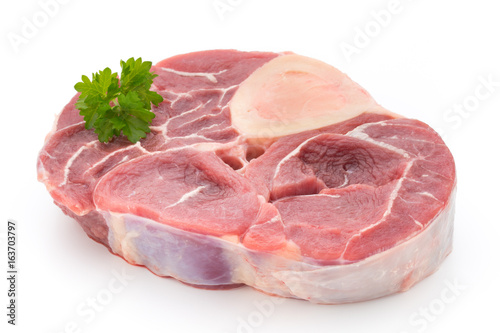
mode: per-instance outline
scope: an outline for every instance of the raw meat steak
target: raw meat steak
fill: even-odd
[[[159,62],[152,70],[156,73],[153,89],[164,97],[164,102],[152,109],[156,116],[147,137],[134,145],[119,137],[108,143],[100,143],[93,131],[85,130],[83,119],[75,108],[77,94],[58,116],[38,159],[38,175],[59,207],[79,222],[88,235],[131,263],[144,266],[159,275],[173,277],[187,284],[205,288],[226,288],[245,284],[270,294],[330,304],[367,300],[406,290],[436,270],[451,250],[456,179],[453,157],[439,136],[426,124],[390,112],[377,104],[367,92],[338,70],[322,62],[290,53],[241,52],[232,50],[213,50],[180,55]]]

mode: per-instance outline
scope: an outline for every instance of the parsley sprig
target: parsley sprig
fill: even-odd
[[[123,133],[134,144],[150,132],[149,125],[155,116],[151,109],[151,104],[157,105],[164,100],[159,94],[150,90],[153,80],[157,75],[150,71],[152,63],[148,61],[143,62],[141,58],[136,59],[131,58],[126,61],[121,60],[120,64],[122,69],[119,80],[117,73],[113,73],[109,67],[92,75],[92,80],[83,74],[82,81],[75,84],[75,89],[81,93],[75,107],[80,110],[80,115],[84,116],[86,129],[94,129],[100,142],[107,142],[115,136],[119,136]]]

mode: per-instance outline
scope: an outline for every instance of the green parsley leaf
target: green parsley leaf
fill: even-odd
[[[161,95],[150,90],[154,79],[157,75],[151,72],[152,63],[148,61],[143,62],[141,58],[136,59],[130,58],[125,63],[122,59],[120,63],[122,70],[119,80],[117,73],[112,73],[111,69],[107,68],[92,75],[92,80],[83,74],[82,81],[75,84],[75,90],[82,93],[75,105],[84,119],[86,129],[94,129],[100,142],[108,142],[115,136],[125,135],[132,144],[145,137],[150,132],[149,125],[155,116],[151,109],[152,104],[157,105],[163,101]]]

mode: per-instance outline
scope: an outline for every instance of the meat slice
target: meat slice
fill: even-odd
[[[220,236],[227,235],[241,235],[257,218],[261,204],[255,191],[248,180],[234,171],[212,152],[199,151],[189,147],[184,149],[162,152],[143,156],[130,162],[116,167],[102,178],[94,192],[94,202],[99,210],[133,214],[144,217],[181,229],[206,235]]]
[[[290,145],[288,136],[279,140],[260,158],[272,163],[265,164],[253,160],[246,170],[250,180],[257,184],[266,183],[261,175],[272,174],[267,183],[267,192],[282,217],[287,238],[299,246],[304,256],[322,261],[342,263],[359,261],[393,247],[420,232],[447,202],[447,197],[452,192],[455,177],[454,169],[446,165],[452,161],[451,153],[433,130],[419,121],[403,119],[391,119],[362,125],[344,135],[334,134],[319,134],[305,140],[298,146]],[[406,138],[409,132],[414,132],[414,137]]]
[[[340,188],[356,184],[366,184],[375,187],[382,186],[400,177],[405,169],[405,164],[401,155],[394,151],[352,137],[335,134],[320,134],[305,141],[296,148],[288,153],[276,166],[274,173],[270,190],[272,200],[290,196],[324,193],[323,189]],[[287,140],[285,139],[276,144],[276,146]]]
[[[56,201],[62,204],[78,215],[84,215],[94,210],[92,195],[95,185],[101,176],[119,164],[143,154],[145,150],[139,145],[130,145],[125,138],[120,138],[108,144],[100,143],[94,133],[85,129],[84,124],[79,122],[65,127],[55,132],[46,143],[39,157],[38,163],[40,180],[44,181],[47,187]]]
[[[131,263],[144,266],[160,276],[173,277],[189,285],[215,289],[246,285],[270,294],[330,304],[367,300],[406,290],[436,270],[451,250],[456,179],[453,157],[437,133],[424,123],[391,112],[379,105],[363,88],[336,69],[320,61],[290,53],[242,52],[231,50],[213,50],[174,56],[160,62],[151,68],[157,75],[151,88],[163,96],[164,101],[151,109],[156,114],[148,136],[133,145],[121,137],[106,143],[99,142],[93,132],[86,129],[75,105],[79,95],[74,96],[57,118],[38,157],[38,176],[62,211],[77,220],[88,235]]]

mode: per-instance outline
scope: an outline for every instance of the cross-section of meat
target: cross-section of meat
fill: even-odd
[[[406,290],[436,270],[451,251],[456,178],[453,157],[439,135],[424,123],[390,112],[378,104],[363,88],[333,67],[317,60],[290,53],[243,52],[232,50],[213,50],[180,55],[161,61],[151,69],[157,74],[152,88],[164,97],[164,101],[152,109],[156,116],[147,137],[134,144],[121,137],[102,144],[93,132],[85,129],[83,120],[75,106],[77,94],[58,116],[38,157],[38,175],[59,207],[79,222],[88,235],[131,263],[144,266],[160,276],[173,277],[187,284],[214,289],[246,285],[270,294],[330,304],[367,300]]]

